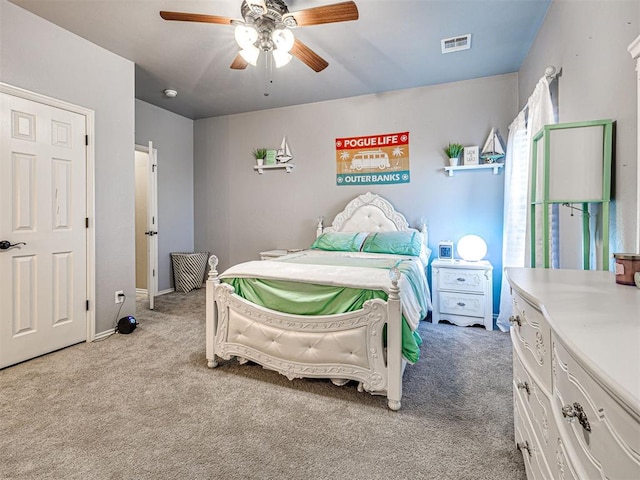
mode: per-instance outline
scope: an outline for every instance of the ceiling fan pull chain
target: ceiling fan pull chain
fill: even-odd
[[[268,54],[270,52],[264,52],[263,56],[264,60],[264,77],[263,92],[264,96],[270,96],[271,87],[273,83],[272,75],[273,71],[272,55]]]

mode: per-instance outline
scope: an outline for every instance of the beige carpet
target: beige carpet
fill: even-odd
[[[204,353],[204,289],[188,293],[174,293],[158,297],[155,311],[151,312],[139,300],[137,310],[139,326],[131,335],[115,335],[104,341],[74,346],[0,371],[0,479],[459,479],[516,480],[525,478],[522,456],[514,446],[511,377],[511,348],[508,334],[425,322],[419,328],[425,341],[421,360],[405,372],[402,411],[388,411],[385,398],[358,392],[353,382],[342,388],[323,380],[291,380],[253,364],[239,365],[234,361],[223,362],[216,370],[207,369]]]

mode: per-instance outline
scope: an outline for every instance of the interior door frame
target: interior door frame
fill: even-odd
[[[637,96],[638,94],[637,105],[637,153],[637,187],[636,228],[636,251],[640,254],[640,35],[629,45],[628,50],[632,57],[636,62]]]
[[[93,110],[60,100],[15,86],[0,82],[0,92],[10,95],[79,114],[85,117],[87,141],[85,150],[86,166],[86,175],[85,179],[86,191],[85,205],[88,222],[86,230],[86,298],[88,302],[88,307],[86,311],[86,341],[90,342],[96,339],[96,327],[95,323],[96,305],[95,264],[95,114]]]
[[[135,151],[147,153],[148,157],[147,168],[147,222],[146,227],[147,231],[152,231],[156,234],[147,237],[147,295],[150,310],[154,310],[154,300],[158,293],[158,222],[158,200],[157,177],[158,160],[157,149],[153,147],[152,141],[149,141],[148,146],[135,145]]]

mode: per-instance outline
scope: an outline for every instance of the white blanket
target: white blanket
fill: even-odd
[[[280,261],[250,261],[233,266],[220,275],[220,279],[229,278],[255,278],[281,280],[375,290],[382,290],[389,293],[391,285],[388,269],[349,266],[297,263],[292,263]],[[403,315],[412,330],[416,329],[421,318],[421,311],[420,304],[408,280],[402,275],[399,282],[400,296]],[[385,255],[384,258],[403,259],[408,257],[390,256]],[[363,253],[348,256],[363,258]],[[307,252],[293,255],[314,255]],[[374,258],[383,258],[379,255],[371,254],[376,256]],[[427,297],[428,303],[428,292],[424,292]]]

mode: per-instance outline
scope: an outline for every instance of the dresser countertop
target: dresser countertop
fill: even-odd
[[[541,311],[559,338],[609,391],[622,400],[638,414],[640,414],[640,288],[615,283],[615,276],[612,272],[593,271],[516,268],[507,268],[505,272],[510,284],[515,291]]]

